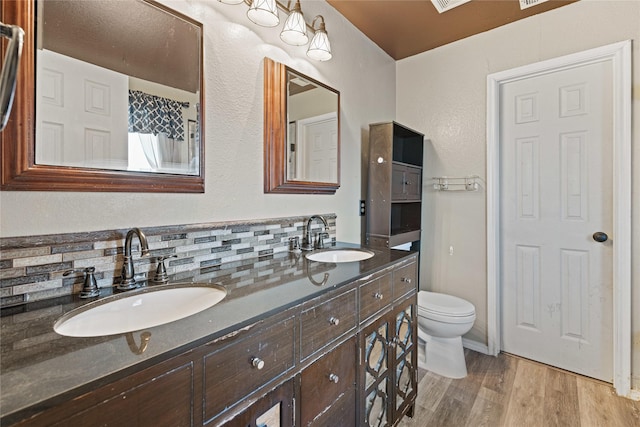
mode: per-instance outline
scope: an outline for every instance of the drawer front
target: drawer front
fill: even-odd
[[[203,406],[205,423],[255,390],[288,370],[294,366],[294,316],[265,328],[253,335],[207,355],[204,358],[204,397]]]
[[[303,311],[301,315],[300,326],[301,341],[300,346],[300,355],[301,359],[305,359],[313,353],[329,344],[335,339],[356,327],[357,317],[356,294],[356,289],[353,289],[339,296],[329,300],[314,307]]]
[[[306,426],[311,424],[330,408],[342,396],[355,390],[357,356],[355,336],[314,363],[302,372],[300,395],[301,425]],[[352,396],[352,406],[355,406],[355,400]]]
[[[153,374],[149,376],[148,372],[156,369],[154,367],[112,384],[69,401],[53,409],[53,417],[63,411],[74,415],[57,422],[46,411],[26,425],[36,425],[61,427],[104,426],[120,426],[157,427],[161,426],[188,427],[193,425],[194,388],[193,383],[193,365],[189,360],[186,364],[176,367],[160,375]],[[124,391],[119,390],[122,385],[131,387]],[[90,405],[86,410],[81,408]],[[151,413],[154,416],[144,416]]]
[[[392,300],[392,278],[390,273],[379,278],[366,283],[360,286],[359,292],[360,312],[360,321],[365,320],[382,309],[389,305]]]
[[[410,264],[399,268],[393,272],[393,291],[394,299],[398,299],[413,290],[417,290],[418,286],[417,277],[417,263],[412,263]]]

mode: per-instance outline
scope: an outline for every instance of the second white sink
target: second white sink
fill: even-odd
[[[370,251],[362,249],[331,249],[327,250],[322,250],[305,255],[307,259],[313,261],[329,263],[338,263],[362,261],[370,258],[374,256],[374,253]]]
[[[88,304],[70,311],[57,320],[54,325],[55,332],[61,335],[76,337],[90,337],[112,335],[140,330],[160,325],[184,318],[213,306],[226,297],[227,291],[222,286],[209,284],[172,284],[170,285],[157,285],[111,296]]]

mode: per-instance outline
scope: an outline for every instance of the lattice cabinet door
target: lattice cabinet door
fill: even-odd
[[[392,396],[393,418],[395,420],[399,419],[402,415],[411,411],[417,390],[417,348],[416,343],[417,337],[416,320],[416,306],[413,298],[394,313],[394,328],[392,342],[392,351],[394,359],[393,366],[393,376],[394,392]]]
[[[390,405],[389,390],[391,386],[389,360],[389,339],[393,332],[393,326],[387,315],[383,317],[365,329],[361,335],[362,342],[360,347],[361,355],[361,377],[364,392],[360,426],[380,427],[390,425]]]

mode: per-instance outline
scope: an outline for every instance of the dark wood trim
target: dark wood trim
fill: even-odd
[[[287,95],[286,82],[288,67],[265,57],[264,65],[264,193],[307,194],[334,194],[340,185],[340,93],[333,89],[311,78],[296,71],[294,72],[318,85],[337,93],[338,97],[338,142],[337,146],[338,152],[338,175],[337,183],[333,183],[302,181],[288,181],[286,173],[286,132],[287,126],[286,121]]]
[[[24,29],[25,36],[13,107],[7,126],[0,136],[2,158],[0,164],[0,189],[5,191],[73,191],[111,192],[200,193],[204,192],[204,88],[203,64],[201,59],[201,102],[199,114],[201,132],[200,149],[200,176],[187,176],[164,174],[153,174],[138,172],[114,171],[45,165],[35,164],[35,16],[35,0],[3,0],[1,8],[3,22],[18,25]],[[2,56],[4,57],[6,46],[2,44]],[[195,21],[189,20],[202,28],[202,24]]]

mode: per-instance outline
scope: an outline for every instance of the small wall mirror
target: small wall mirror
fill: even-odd
[[[340,109],[339,92],[301,73],[265,57],[265,192],[292,193],[332,194],[339,188],[340,157]]]
[[[65,0],[27,1],[14,5],[15,20],[21,21],[27,33],[24,55],[29,63],[24,66],[23,91],[35,101],[24,100],[11,131],[16,135],[17,148],[7,148],[9,156],[3,156],[2,189],[14,190],[204,192],[202,101],[202,24],[151,0],[107,0],[101,1]]]

